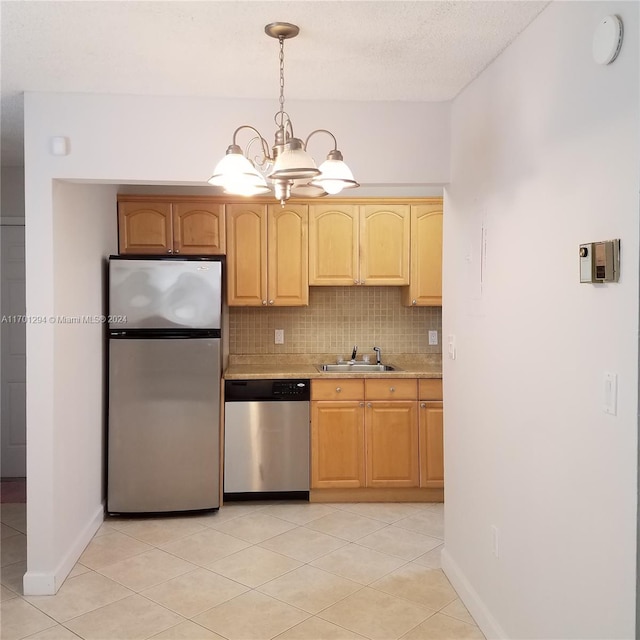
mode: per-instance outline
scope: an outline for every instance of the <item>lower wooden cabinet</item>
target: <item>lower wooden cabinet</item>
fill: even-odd
[[[420,398],[419,407],[420,475],[420,487],[439,489],[444,487],[444,457],[442,381],[437,379],[419,381],[419,394]]]
[[[402,488],[419,486],[419,440],[417,398],[418,392],[417,381],[408,379],[343,380],[335,379],[312,380],[311,441],[311,489],[363,488]]]

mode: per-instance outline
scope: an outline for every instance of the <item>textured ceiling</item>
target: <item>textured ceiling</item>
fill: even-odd
[[[544,8],[548,2],[526,1],[354,1],[180,1],[65,1],[37,2],[1,0],[0,4],[1,52],[1,124],[2,164],[22,165],[22,95],[24,91],[82,92],[251,98],[273,98],[277,107],[278,81],[278,43],[264,34],[264,25],[275,20],[299,24],[300,36],[285,43],[286,98],[372,101],[444,101],[452,99],[492,61]]]

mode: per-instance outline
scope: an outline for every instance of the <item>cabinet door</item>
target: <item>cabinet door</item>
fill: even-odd
[[[338,488],[356,488],[365,486],[364,419],[364,403],[357,401],[346,402],[314,401],[312,405],[311,432],[311,489]]]
[[[417,401],[399,401],[397,402],[367,402],[365,418],[366,463],[367,487],[419,487],[419,454]]]
[[[435,204],[417,205],[411,207],[411,258],[410,285],[403,292],[403,304],[407,306],[442,306],[442,238],[443,210],[442,203]]]
[[[420,402],[419,418],[420,438],[420,487],[444,488],[443,422],[443,403],[439,401]]]
[[[361,240],[360,271],[361,283],[368,285],[409,285],[410,215],[410,205],[366,205],[361,208],[360,236]]]
[[[307,205],[287,205],[283,208],[279,205],[270,205],[268,209],[268,230],[267,241],[268,263],[268,304],[275,306],[299,306],[308,305],[309,296],[308,281],[308,218]]]
[[[358,207],[354,205],[315,205],[309,205],[309,284],[330,286],[359,284],[359,226]]]
[[[226,205],[227,245],[227,259],[226,263],[227,281],[227,301],[230,306],[261,306],[267,304],[267,210],[266,205],[241,204],[243,205]]]
[[[202,204],[186,202],[182,203],[178,202],[173,204],[173,227],[174,253],[192,255],[219,255],[225,253],[225,229],[224,204]]]
[[[173,252],[173,245],[171,215],[171,204],[162,202],[119,202],[118,207],[119,250],[120,254],[169,254]]]

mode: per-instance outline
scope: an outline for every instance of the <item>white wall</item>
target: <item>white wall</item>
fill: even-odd
[[[27,439],[28,511],[28,571],[24,579],[25,594],[55,593],[103,520],[105,408],[105,373],[106,362],[105,325],[99,322],[74,322],[78,318],[104,314],[106,310],[106,256],[117,251],[115,205],[116,187],[72,184],[54,181],[49,197],[53,202],[53,236],[41,234],[43,218],[27,196],[27,248],[32,248],[37,242],[51,262],[46,269],[30,254],[27,264],[27,315],[41,315],[47,318],[43,324],[27,325],[28,335],[43,351],[37,359],[28,351]],[[43,288],[50,288],[53,300],[50,305],[40,304]]]
[[[637,436],[638,383],[639,95],[638,3],[619,2],[560,2],[551,4],[491,66],[453,102],[451,182],[445,193],[443,333],[456,335],[457,359],[445,359],[446,541],[443,566],[489,638],[635,638]],[[618,284],[579,284],[578,244],[620,237],[622,245],[621,276]],[[625,39],[620,57],[610,66],[596,66],[591,57],[592,34],[600,20],[613,12],[624,21]],[[619,385],[617,416],[602,413],[603,372],[617,372]],[[486,261],[480,293],[480,240],[483,221],[486,227]],[[499,530],[499,558],[493,557],[491,525]]]
[[[270,137],[274,131],[272,116],[278,106],[272,101],[227,101],[185,98],[71,94],[25,94],[25,147],[27,315],[100,313],[100,257],[116,249],[116,188],[62,184],[58,180],[92,183],[203,185],[230,143],[235,127],[250,122]],[[101,508],[99,444],[101,435],[103,358],[100,328],[43,324],[27,324],[28,538],[28,572],[25,578],[25,593],[54,593],[95,529]],[[447,182],[449,165],[449,104],[406,103],[287,103],[299,136],[321,126],[337,134],[340,149],[360,182],[372,185],[386,193]],[[67,137],[70,154],[56,157],[49,153],[51,136]],[[317,157],[327,150],[321,137],[310,144],[310,151]]]

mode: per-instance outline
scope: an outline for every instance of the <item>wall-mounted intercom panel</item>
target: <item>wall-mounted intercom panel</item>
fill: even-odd
[[[580,267],[580,283],[593,283],[618,282],[620,273],[620,239],[611,240],[589,243],[580,245],[579,251]]]

